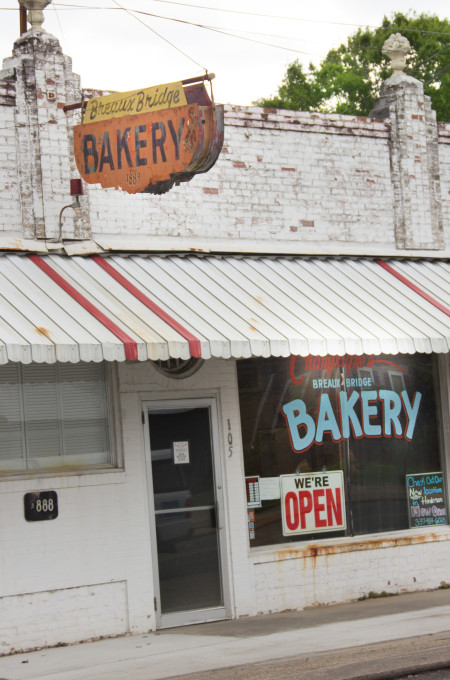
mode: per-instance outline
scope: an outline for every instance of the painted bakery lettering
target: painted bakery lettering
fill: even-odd
[[[394,437],[412,440],[422,397],[421,392],[416,392],[411,401],[405,389],[399,394],[391,390],[369,390],[360,392],[354,391],[350,393],[339,391],[338,414],[334,410],[328,393],[322,393],[319,398],[317,420],[309,414],[305,402],[300,399],[295,399],[283,405],[281,411],[285,419],[289,434],[292,448],[297,454],[305,451],[313,444],[322,444],[325,435],[329,435],[334,442],[355,438]],[[405,424],[399,419],[402,412],[406,415]]]
[[[112,171],[126,167],[134,169],[151,164],[167,163],[168,159],[180,160],[180,143],[187,120],[183,117],[177,122],[169,119],[165,122],[157,121],[150,124],[142,124],[123,128],[118,127],[112,136],[108,130],[104,131],[99,144],[95,134],[84,134],[82,141],[82,145],[84,164],[84,173],[89,174],[103,171],[106,166]]]

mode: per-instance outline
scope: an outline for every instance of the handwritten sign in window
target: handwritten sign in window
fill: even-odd
[[[408,505],[409,525],[412,528],[443,524],[448,524],[448,514],[446,504],[444,476],[442,472],[431,472],[422,474],[406,475],[406,481]]]

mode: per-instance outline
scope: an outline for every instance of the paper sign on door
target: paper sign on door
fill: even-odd
[[[189,441],[174,441],[173,444],[174,464],[186,464],[190,462],[189,453]]]

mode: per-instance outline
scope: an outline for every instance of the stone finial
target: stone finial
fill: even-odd
[[[28,10],[27,15],[27,19],[31,26],[31,31],[38,32],[44,32],[44,29],[42,28],[42,24],[44,20],[44,15],[42,10],[52,1],[50,0],[19,0],[19,4],[23,6]]]
[[[407,38],[398,33],[391,35],[385,42],[382,48],[382,53],[388,56],[391,61],[391,67],[393,70],[393,76],[402,73],[406,65],[406,57],[409,53],[411,48],[410,44]]]

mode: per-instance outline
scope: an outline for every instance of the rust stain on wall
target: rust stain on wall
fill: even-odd
[[[305,546],[285,547],[281,548],[271,555],[270,559],[256,561],[255,564],[266,563],[273,561],[279,562],[291,559],[303,559],[305,563],[307,559],[311,559],[314,567],[318,557],[328,558],[330,556],[350,552],[400,547],[409,545],[422,544],[443,540],[449,540],[450,536],[445,534],[427,533],[429,534],[416,534],[408,536],[376,539],[369,539],[362,541],[353,541],[350,539],[346,542],[341,543],[334,545],[316,545],[312,544]]]

